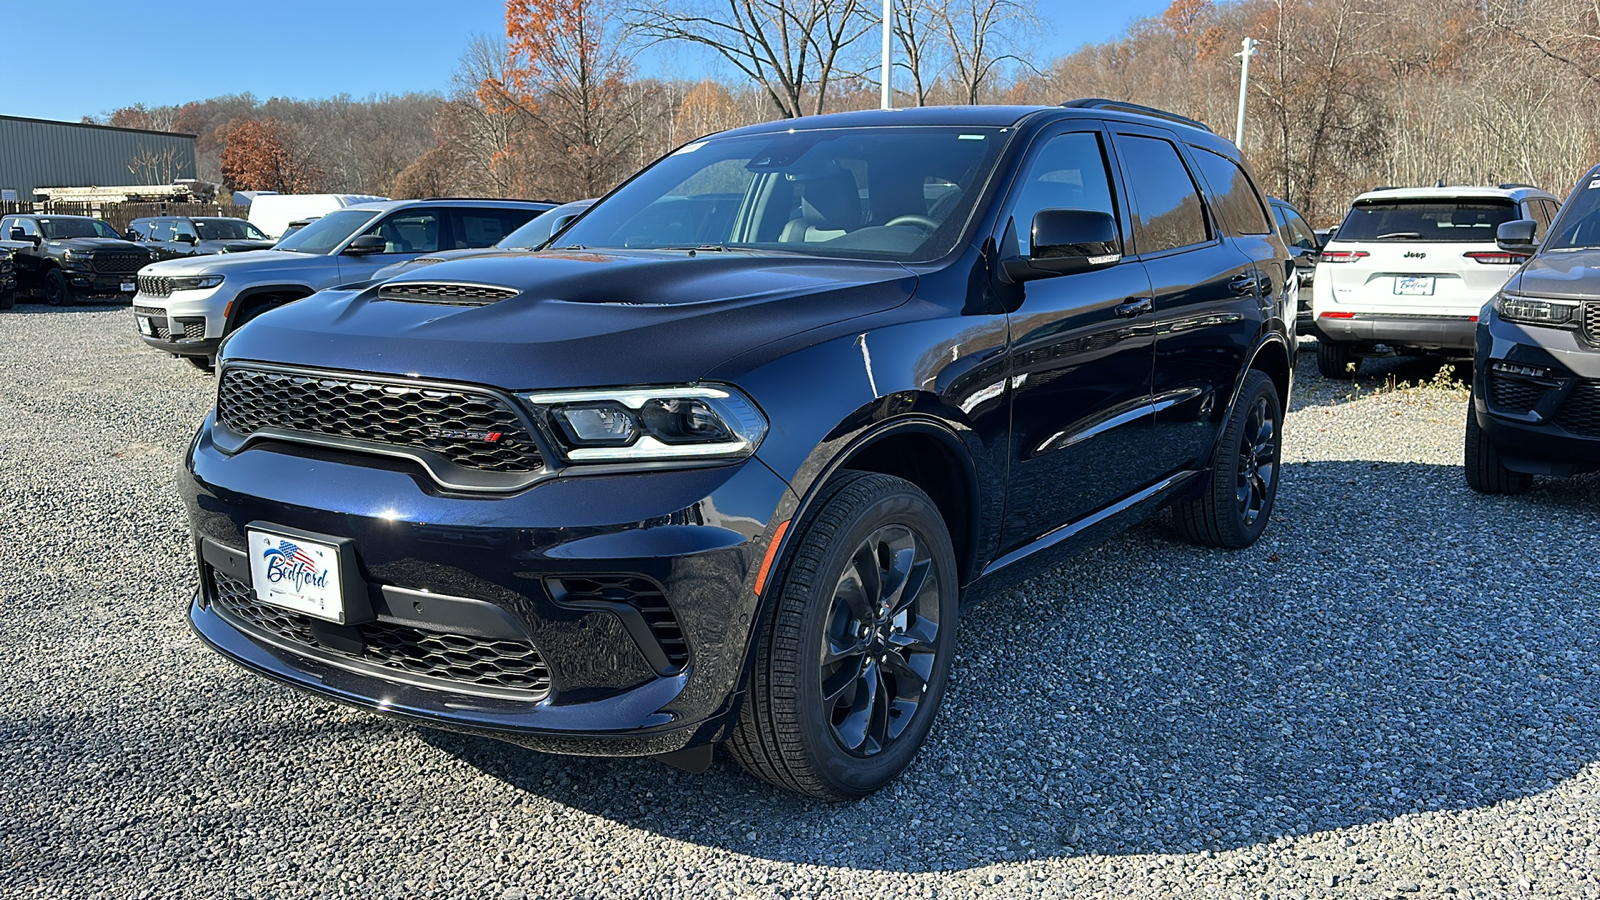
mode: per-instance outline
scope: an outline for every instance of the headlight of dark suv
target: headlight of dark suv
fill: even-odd
[[[539,392],[519,394],[563,445],[564,456],[572,463],[660,461],[689,461],[744,458],[754,453],[769,427],[764,417],[749,399],[732,387],[720,385],[698,385]]]
[[[1556,327],[1562,327],[1571,323],[1579,306],[1578,302],[1534,297],[1504,292],[1495,299],[1496,310],[1501,318],[1509,322]]]

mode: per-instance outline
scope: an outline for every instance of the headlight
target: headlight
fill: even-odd
[[[199,276],[181,276],[171,278],[171,290],[189,290],[215,288],[224,282],[224,275],[201,275]]]
[[[62,252],[62,260],[64,265],[71,268],[79,268],[87,266],[91,263],[88,256],[81,252],[76,253],[69,249]]]
[[[1519,323],[1560,327],[1570,323],[1579,304],[1574,301],[1570,301],[1536,298],[1502,292],[1495,302],[1496,309],[1500,316],[1507,321]]]
[[[566,458],[573,462],[617,462],[667,460],[731,459],[747,457],[753,453],[769,428],[765,419],[752,402],[734,388],[715,385],[582,390],[520,394],[564,445]]]

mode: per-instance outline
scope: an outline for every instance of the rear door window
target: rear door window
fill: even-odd
[[[1127,183],[1137,209],[1135,218],[1138,250],[1141,255],[1155,253],[1204,243],[1211,239],[1203,201],[1192,177],[1173,143],[1162,139],[1130,135],[1117,135],[1117,148]]]
[[[1285,226],[1283,239],[1286,246],[1304,249],[1315,249],[1317,245],[1317,239],[1315,233],[1305,221],[1298,215],[1290,211],[1282,210],[1285,221]]]
[[[498,243],[535,215],[535,211],[530,210],[466,209],[453,209],[449,211],[451,222],[451,241],[455,249],[472,249],[489,247]]]
[[[1360,201],[1352,209],[1337,232],[1339,241],[1374,242],[1378,241],[1413,242],[1493,242],[1499,225],[1519,217],[1518,203],[1508,199],[1485,198],[1468,200],[1405,199]]]
[[[1264,206],[1259,195],[1242,169],[1230,159],[1202,148],[1192,148],[1194,159],[1212,190],[1218,214],[1234,234],[1248,235],[1270,234],[1271,226],[1264,212]]]
[[[363,234],[381,236],[385,241],[384,253],[421,253],[436,252],[440,250],[440,217],[438,209],[418,209],[401,212],[384,219]]]

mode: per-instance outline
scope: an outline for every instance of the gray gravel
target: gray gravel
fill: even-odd
[[[841,896],[1600,897],[1600,479],[1539,483],[1531,496],[1497,500],[1469,494],[1459,473],[1465,397],[1459,389],[1384,390],[1383,378],[1427,379],[1438,366],[1390,362],[1351,387],[1320,382],[1306,354],[1288,438],[1284,487],[1268,534],[1249,552],[1207,552],[1175,543],[1159,520],[1021,586],[993,589],[965,612],[954,686],[931,743],[897,785],[855,806],[820,805],[773,792],[723,758],[703,777],[648,762],[558,758],[386,722],[250,677],[201,648],[182,621],[193,578],[172,474],[211,389],[210,379],[139,344],[127,309],[21,309],[0,316],[0,815],[0,897],[837,897]]]

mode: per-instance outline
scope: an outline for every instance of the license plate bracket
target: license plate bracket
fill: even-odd
[[[154,336],[154,329],[151,318],[146,316],[136,316],[136,320],[139,331],[144,335],[149,336]]]
[[[333,623],[347,625],[373,620],[373,613],[366,583],[360,576],[353,540],[256,521],[246,526],[247,552],[254,596],[261,602]]]
[[[136,282],[120,282],[120,291],[126,293],[132,293],[136,291],[137,287]]]
[[[1433,296],[1435,288],[1436,276],[1396,276],[1393,288],[1393,294],[1403,296]]]

